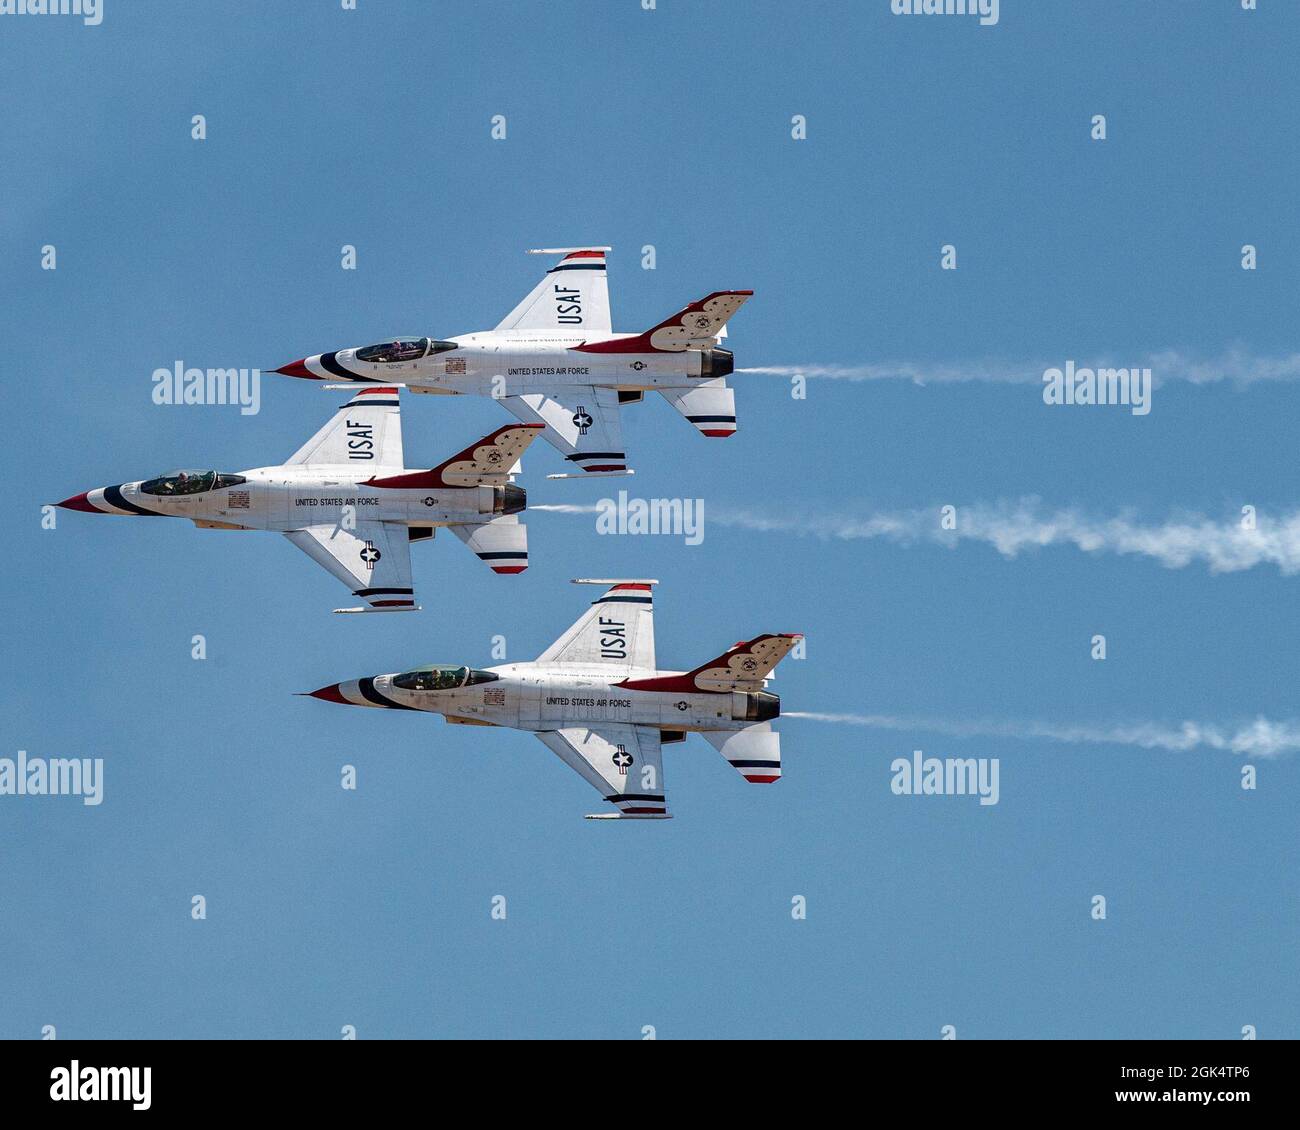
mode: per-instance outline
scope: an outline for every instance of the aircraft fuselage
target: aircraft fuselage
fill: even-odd
[[[683,673],[666,671],[634,671],[611,680],[609,667],[582,667],[526,662],[471,671],[470,678],[491,678],[450,689],[408,689],[398,684],[410,674],[392,673],[336,684],[315,693],[317,697],[349,704],[415,710],[443,714],[449,722],[502,726],[530,731],[549,731],[573,725],[608,723],[649,726],[668,732],[740,730],[779,715],[779,698],[768,693],[634,690],[618,686],[625,678],[670,678]]]
[[[344,523],[349,514],[353,521],[379,521],[419,527],[485,522],[492,516],[522,510],[523,488],[490,486],[415,488],[374,487],[365,482],[372,477],[403,473],[399,470],[316,465],[310,467],[280,466],[257,468],[219,477],[212,488],[189,494],[158,494],[143,490],[149,479],[88,491],[84,499],[97,512],[123,514],[151,514],[187,518],[207,527],[285,531],[326,523]]]
[[[675,352],[584,352],[584,337],[553,337],[535,333],[485,331],[450,338],[436,344],[449,347],[410,361],[372,362],[358,358],[359,347],[315,355],[280,370],[289,374],[348,383],[404,384],[414,392],[451,395],[505,396],[550,391],[563,384],[637,390],[690,387],[732,372],[731,353],[720,349],[688,349]],[[634,339],[637,335],[611,335],[611,341]]]

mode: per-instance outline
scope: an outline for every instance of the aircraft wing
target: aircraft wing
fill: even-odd
[[[613,584],[571,627],[538,657],[538,663],[586,665],[593,664],[607,665],[625,671],[633,669],[654,671],[655,655],[652,585],[648,583],[622,581]]]
[[[541,423],[545,425],[544,438],[560,451],[579,471],[627,471],[626,459],[621,436],[621,422],[617,390],[584,385],[558,387],[554,392],[534,393],[503,397],[499,402],[525,423]]]
[[[335,610],[345,612],[412,610],[416,608],[412,581],[408,530],[404,525],[388,522],[358,521],[353,529],[346,529],[336,524],[313,525],[285,533],[288,539],[365,601],[365,607]]]
[[[499,331],[523,330],[567,332],[577,336],[606,335],[612,332],[606,269],[605,247],[536,249],[532,254],[563,254],[564,258],[547,272],[536,286],[495,328]]]
[[[403,467],[403,457],[399,394],[397,387],[371,386],[359,391],[309,440],[286,461],[286,465],[325,464],[365,467]]]
[[[652,727],[615,723],[603,723],[593,727],[581,725],[537,733],[538,738],[614,805],[616,811],[591,818],[668,818],[663,780],[660,732]]]

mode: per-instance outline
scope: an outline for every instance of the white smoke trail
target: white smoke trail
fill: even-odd
[[[734,371],[739,374],[771,375],[789,378],[798,376],[852,381],[907,380],[919,384],[979,381],[1006,383],[1028,383],[1041,382],[1041,375],[1047,364],[1036,368],[1030,365],[990,361],[956,364],[900,362],[865,363],[854,365],[823,364],[743,367]]]
[[[883,538],[905,545],[923,541],[951,547],[963,539],[992,545],[1001,555],[1011,559],[1028,550],[1057,545],[1071,545],[1087,553],[1135,554],[1155,559],[1167,568],[1183,568],[1195,561],[1204,562],[1213,573],[1237,572],[1265,564],[1275,565],[1284,576],[1300,572],[1300,510],[1258,519],[1255,528],[1244,528],[1240,521],[1221,523],[1197,514],[1167,520],[1159,524],[1143,524],[1127,514],[1108,518],[1091,517],[1072,509],[1043,513],[1036,498],[956,507],[955,529],[941,529],[938,509],[878,513],[862,518],[831,515],[780,517],[741,511],[709,515],[711,521],[757,530],[841,540]]]
[[[979,382],[1041,384],[1044,370],[1064,364],[1064,358],[1039,363],[990,360],[952,363],[898,362],[761,366],[736,369],[737,373],[846,380],[856,382],[882,380],[907,380],[917,384]],[[1215,359],[1195,359],[1170,349],[1146,354],[1138,359],[1137,367],[1150,367],[1154,385],[1175,380],[1200,385],[1228,380],[1242,386],[1262,382],[1286,382],[1300,379],[1300,353],[1273,357],[1253,355],[1241,350],[1231,350]],[[1089,367],[1133,367],[1133,359],[1075,357],[1076,364]]]
[[[1300,511],[1258,517],[1256,528],[1244,528],[1239,521],[1217,522],[1195,513],[1154,524],[1144,524],[1128,514],[1108,518],[1091,516],[1072,510],[1044,511],[1036,498],[956,506],[955,529],[941,529],[939,507],[876,513],[863,516],[758,512],[713,506],[707,510],[707,522],[722,526],[832,540],[884,539],[905,546],[928,542],[950,548],[964,540],[990,545],[1006,558],[1015,558],[1025,551],[1066,544],[1088,553],[1134,554],[1150,558],[1173,570],[1200,561],[1214,573],[1236,572],[1271,563],[1284,575],[1300,574]],[[570,514],[599,514],[600,506],[543,505],[531,509]]]
[[[1271,758],[1300,751],[1300,721],[1275,722],[1259,717],[1248,723],[1228,727],[1185,721],[1175,726],[1146,722],[1106,726],[1066,725],[1033,721],[958,721],[861,714],[803,712],[782,712],[782,718],[794,718],[888,730],[927,732],[957,738],[992,738],[1027,741],[1041,739],[1072,744],[1109,744],[1182,753],[1201,748],[1230,752],[1248,757]]]

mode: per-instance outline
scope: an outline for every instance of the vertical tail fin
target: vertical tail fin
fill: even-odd
[[[575,348],[582,352],[615,353],[679,352],[689,349],[708,349],[716,344],[728,321],[753,294],[752,290],[715,291],[704,298],[691,303],[673,315],[640,334],[604,340],[590,340]]]
[[[714,691],[760,691],[765,678],[802,637],[800,633],[763,634],[751,640],[739,642],[726,652],[688,673],[696,689]]]
[[[718,657],[686,673],[625,680],[618,685],[637,690],[666,691],[742,692],[749,693],[761,691],[766,677],[802,636],[798,633],[764,634],[751,640],[738,643]]]
[[[368,486],[415,489],[485,486],[504,486],[515,472],[523,453],[545,427],[539,423],[521,423],[499,428],[432,469],[425,471],[404,471],[400,474],[367,480]]]

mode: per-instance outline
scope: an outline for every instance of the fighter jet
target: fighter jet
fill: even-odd
[[[437,527],[446,526],[497,573],[515,574],[528,567],[526,529],[516,516],[526,508],[526,491],[510,480],[521,455],[541,429],[539,424],[519,424],[497,430],[431,470],[406,470],[403,465],[399,395],[397,387],[370,387],[361,390],[284,464],[229,474],[212,470],[177,470],[154,478],[91,490],[58,502],[60,507],[92,513],[184,517],[202,528],[277,531],[342,582],[365,604],[334,611],[348,613],[418,610],[411,577],[410,542],[431,539]]]
[[[495,329],[442,339],[416,335],[306,357],[273,370],[289,376],[326,381],[404,384],[416,393],[490,395],[522,421],[546,425],[545,436],[577,470],[550,478],[629,474],[621,433],[620,406],[642,400],[647,390],[657,391],[705,436],[723,438],[736,432],[734,393],[725,380],[733,371],[733,353],[720,347],[727,321],[752,294],[751,290],[715,291],[640,333],[612,333],[605,256],[608,247],[537,249],[529,253],[564,256]]]
[[[768,675],[800,638],[798,634],[765,634],[737,644],[719,656],[688,671],[662,671],[656,667],[651,579],[578,579],[574,583],[610,586],[582,616],[534,661],[477,669],[462,665],[437,664],[325,686],[309,695],[340,704],[440,713],[451,723],[530,730],[614,807],[589,819],[668,818],[661,757],[661,745],[683,741],[688,732],[700,732],[750,783],[771,783],[781,776],[779,736],[770,725],[780,714],[780,698],[764,689]]]

